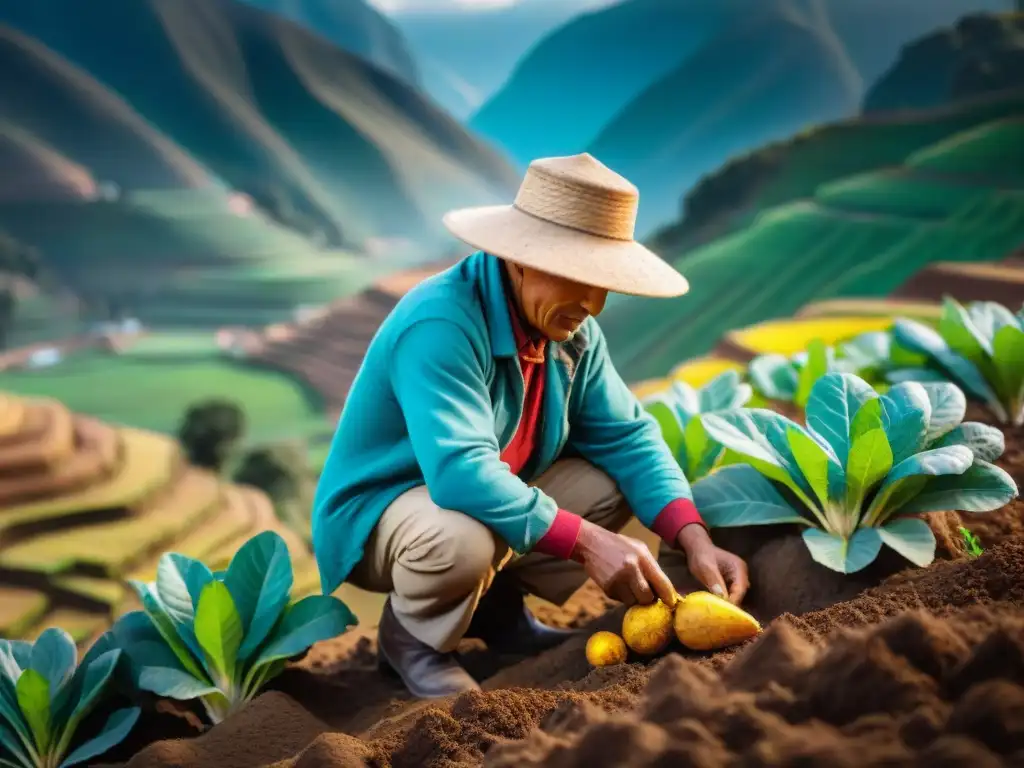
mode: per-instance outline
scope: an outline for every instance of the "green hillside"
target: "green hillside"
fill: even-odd
[[[0,228],[45,254],[47,264],[88,303],[112,304],[148,324],[174,326],[270,323],[290,319],[299,305],[324,303],[362,288],[384,264],[374,265],[345,252],[316,250],[307,239],[254,211],[244,215],[231,211],[226,193],[213,189],[202,192],[176,190],[129,193],[118,201],[70,202],[25,202],[0,205]]]
[[[1002,100],[999,118],[955,138],[934,136],[939,130],[933,125],[916,135],[933,135],[934,147],[910,146],[909,132],[897,131],[904,159],[940,156],[960,173],[881,163],[875,173],[865,173],[863,157],[856,177],[835,179],[796,199],[758,212],[752,205],[749,224],[675,258],[673,263],[690,279],[691,293],[672,302],[625,298],[610,305],[602,319],[615,362],[636,381],[661,375],[680,360],[708,352],[727,330],[790,314],[814,299],[886,295],[931,261],[976,261],[1001,259],[1024,242],[1024,184],[1008,186],[1006,173],[991,177],[998,148],[985,145],[1012,141],[1007,132],[1024,122],[1004,119],[1011,115],[1024,116],[1022,99]],[[760,189],[767,198],[788,187],[790,194],[808,181],[796,171],[814,166],[793,147],[789,166],[774,190]],[[847,145],[846,156],[869,144],[863,135]],[[895,150],[875,148],[876,159]],[[869,121],[864,130],[878,138]],[[850,123],[844,128],[848,135],[855,132]]]

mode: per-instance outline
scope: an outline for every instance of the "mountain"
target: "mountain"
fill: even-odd
[[[325,37],[339,47],[363,59],[412,86],[420,86],[420,75],[413,57],[402,34],[389,19],[364,0],[247,0],[250,4],[289,19]]]
[[[781,15],[823,13],[864,81],[873,82],[891,63],[905,42],[953,21],[964,13],[980,10],[1006,10],[1006,0],[710,0],[629,0],[576,17],[548,34],[523,57],[504,86],[470,119],[470,126],[503,147],[520,165],[540,156],[581,152],[615,115],[642,92],[697,53],[717,44],[726,49],[737,28],[753,15],[775,13]]]
[[[710,352],[728,331],[792,314],[809,301],[886,296],[930,263],[998,261],[1009,257],[1024,241],[1024,178],[1019,147],[1024,147],[1024,88],[926,110],[860,116],[820,127],[750,153],[708,179],[688,201],[688,208],[699,213],[694,223],[661,233],[648,245],[690,279],[691,291],[673,301],[620,296],[610,301],[600,319],[615,365],[635,381],[664,375],[680,361]]]
[[[890,110],[924,108],[993,91],[1024,86],[1024,13],[1012,15],[972,15],[906,46],[895,63],[868,92],[864,101],[864,112],[870,113]]]
[[[234,188],[244,191],[279,218],[317,235],[328,244],[361,247],[371,238],[415,238],[426,249],[447,241],[439,220],[448,207],[505,199],[519,180],[500,156],[408,85],[293,22],[233,0],[36,0],[0,6],[0,20],[15,28],[38,49],[46,47],[121,96],[143,119]],[[97,156],[98,164],[121,153],[115,134],[72,121],[39,128],[59,152],[77,142]],[[61,99],[52,91],[24,87],[23,95],[39,114]],[[125,188],[153,186],[124,169],[108,168],[110,179]],[[97,172],[86,158],[71,157]],[[52,136],[70,134],[66,145]]]
[[[751,15],[688,57],[683,64],[645,90],[615,117],[590,145],[587,150],[637,185],[642,201],[636,227],[640,233],[677,215],[679,193],[693,184],[709,169],[753,146],[786,137],[811,124],[830,121],[855,112],[863,90],[860,77],[822,15],[804,14],[781,5]]]
[[[579,13],[582,6],[606,4],[615,0],[592,0],[585,5],[578,0],[522,0],[516,3],[497,7],[461,5],[453,11],[397,11],[391,15],[393,22],[403,33],[414,53],[426,92],[450,113],[461,120],[468,119],[506,80],[520,58],[547,33]]]

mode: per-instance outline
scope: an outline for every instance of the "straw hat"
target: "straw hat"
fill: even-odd
[[[475,248],[520,265],[618,293],[654,297],[675,297],[688,292],[688,281],[677,271],[633,238],[639,195],[635,186],[587,153],[572,156],[537,159],[530,164],[513,204],[462,209],[446,213],[443,224],[457,237]]]

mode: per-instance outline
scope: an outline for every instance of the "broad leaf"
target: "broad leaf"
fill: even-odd
[[[950,382],[950,376],[945,372],[929,368],[911,367],[906,368],[897,368],[887,371],[885,375],[886,380],[892,384],[896,384],[908,382],[924,383],[929,382]]]
[[[997,332],[994,342],[994,362],[1000,381],[1004,401],[1009,408],[1020,410],[1022,403],[1022,386],[1024,386],[1024,331],[1017,327],[1005,326]],[[1007,413],[1011,422],[1019,413]]]
[[[32,646],[31,652],[30,667],[43,676],[48,682],[49,693],[52,701],[71,678],[76,668],[77,658],[77,648],[71,636],[65,631],[54,626],[43,631]]]
[[[992,354],[991,337],[986,337],[975,325],[971,318],[961,305],[947,296],[944,301],[938,328],[939,333],[952,350],[977,365]]]
[[[60,752],[66,750],[79,723],[90,713],[97,703],[113,673],[121,654],[119,649],[109,651],[90,663],[81,674],[81,685],[79,690],[78,699],[70,715],[64,723],[60,741]]]
[[[910,484],[904,481],[916,477],[934,477],[946,475],[963,475],[976,459],[966,446],[947,446],[921,452],[902,461],[889,472],[874,498],[865,516],[864,521],[881,522],[907,502],[925,486],[924,480]]]
[[[893,455],[883,429],[877,428],[861,434],[853,443],[846,469],[847,493],[845,501],[847,514],[859,515],[863,501],[869,491],[881,482],[892,468]]]
[[[921,384],[916,382],[904,382],[890,388],[886,394],[880,397],[882,424],[893,453],[894,465],[909,457],[924,446],[931,413],[931,402],[927,392]]]
[[[697,394],[699,398],[699,411],[703,413],[726,410],[730,410],[741,407],[748,402],[752,393],[750,386],[741,382],[739,372],[731,369],[719,374],[701,388]]]
[[[850,431],[850,441],[851,447],[861,435],[874,430],[884,430],[883,411],[881,398],[876,398],[863,403],[853,416]]]
[[[177,658],[182,668],[194,677],[201,679],[206,676],[201,668],[196,662],[185,642],[178,633],[176,626],[161,604],[155,592],[154,585],[147,584],[139,581],[131,580],[130,585],[134,588],[142,603],[145,613],[154,627]]]
[[[930,564],[934,559],[936,544],[934,534],[925,521],[917,518],[905,518],[891,521],[877,530],[883,543],[891,548],[917,566],[924,567]]]
[[[692,481],[698,478],[706,456],[712,447],[718,447],[709,438],[703,426],[700,415],[690,421],[684,430],[683,443],[684,466],[689,480]]]
[[[880,550],[882,542],[877,530],[873,528],[859,529],[848,539],[843,539],[813,528],[803,530],[802,536],[814,561],[832,570],[846,574],[853,573],[862,570],[875,560]]]
[[[807,525],[807,520],[798,514],[777,491],[772,483],[751,466],[739,464],[720,468],[713,473],[697,481],[692,487],[694,502],[706,524],[712,528],[738,527],[794,523]]]
[[[810,436],[804,432],[796,429],[791,429],[786,432],[789,444],[798,466],[804,477],[822,505],[827,505],[829,500],[829,457],[819,444]]]
[[[224,581],[234,602],[244,633],[244,638],[238,651],[239,657],[244,660],[264,641],[286,605],[293,582],[293,576],[290,556],[285,542],[276,532],[267,531],[251,538],[240,548],[231,561]]]
[[[201,651],[193,629],[196,602],[203,585],[212,578],[207,567],[193,559],[177,553],[166,553],[159,559],[156,578],[156,592],[161,604],[174,625],[177,633],[195,656],[201,656]]]
[[[208,669],[215,682],[220,682],[222,687],[229,685],[234,680],[237,655],[244,633],[244,628],[231,593],[224,582],[212,581],[203,590],[196,613],[195,624],[195,633],[204,654]]]
[[[879,396],[866,382],[851,374],[834,372],[821,377],[814,385],[806,410],[807,426],[825,439],[835,453],[841,465],[846,466],[850,448],[850,433],[854,414],[867,401]]]
[[[884,331],[869,331],[858,335],[840,346],[841,355],[853,366],[853,372],[858,374],[862,371],[879,367],[890,358],[891,342],[891,337],[889,333]]]
[[[116,710],[110,715],[100,732],[97,736],[81,745],[75,750],[60,764],[59,768],[69,768],[75,765],[79,765],[104,753],[124,740],[133,728],[140,714],[140,709],[135,707]]]
[[[798,373],[795,367],[785,356],[776,354],[765,354],[757,357],[748,364],[748,375],[755,388],[766,397],[782,401],[794,401],[798,385]]]
[[[986,512],[998,509],[1017,497],[1018,489],[1012,477],[999,467],[976,459],[972,465],[961,475],[948,475],[932,478],[920,494],[898,510],[900,515],[952,510],[967,512]]]
[[[15,758],[20,763],[13,763],[7,762],[6,765],[12,765],[16,768],[21,768],[24,766],[33,766],[33,762],[29,758],[25,750],[24,744],[15,733],[9,730],[0,722],[0,766],[6,766],[3,757],[5,751]]]
[[[344,603],[334,597],[325,595],[310,595],[290,606],[266,647],[261,651],[254,664],[254,668],[281,659],[289,658],[307,649],[317,642],[329,639],[344,633],[348,628],[357,624],[356,618]]]
[[[807,346],[807,360],[799,374],[797,390],[795,397],[795,402],[802,407],[807,403],[814,384],[829,371],[829,360],[828,351],[824,342],[819,339],[814,339]]]
[[[19,708],[32,733],[37,751],[44,752],[49,748],[52,732],[52,726],[50,716],[50,684],[46,677],[36,669],[28,669],[23,671],[16,683],[16,694]]]
[[[998,428],[976,422],[965,422],[958,426],[934,443],[932,447],[937,448],[951,446],[963,446],[971,450],[977,459],[987,462],[995,462],[1005,451],[1005,437],[1003,432]]]
[[[904,318],[899,318],[894,321],[891,332],[894,341],[909,351],[931,357],[935,357],[949,351],[949,346],[939,332],[919,322]]]
[[[954,384],[929,382],[922,384],[931,404],[931,413],[925,437],[925,442],[930,443],[950,431],[962,422],[966,413],[966,398],[962,390]]]
[[[683,435],[682,428],[673,406],[663,395],[649,397],[642,402],[646,411],[654,418],[658,425],[663,439],[673,455],[678,457],[683,443]]]

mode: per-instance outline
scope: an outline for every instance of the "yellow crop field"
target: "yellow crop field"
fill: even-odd
[[[660,378],[656,379],[650,379],[632,384],[630,387],[635,396],[641,399],[664,391],[670,386],[671,380],[666,378]]]
[[[54,587],[86,597],[97,602],[111,606],[115,606],[123,600],[125,588],[121,582],[107,578],[99,578],[84,576],[69,575],[54,578],[50,582]]]
[[[938,321],[941,314],[941,306],[938,302],[903,300],[862,298],[864,299],[838,299],[818,301],[805,305],[794,317],[799,318],[853,316],[861,317],[868,316],[881,316],[890,317],[901,316],[923,321]]]
[[[38,623],[27,634],[27,639],[34,640],[48,627],[59,627],[69,633],[74,641],[78,644],[84,643],[96,635],[109,624],[109,617],[98,614],[82,611],[67,607],[59,607],[46,614],[45,620]]]
[[[7,438],[16,435],[21,431],[24,420],[25,410],[24,403],[18,398],[14,398],[0,394],[0,438]]]
[[[728,370],[735,370],[742,373],[744,369],[743,364],[732,360],[710,356],[705,356],[685,362],[673,369],[669,379],[683,381],[695,387],[701,387],[722,373]]]
[[[0,637],[19,637],[38,621],[46,612],[49,602],[47,596],[42,592],[27,588],[0,585]]]
[[[169,482],[181,457],[179,445],[170,438],[156,433],[125,428],[121,431],[122,451],[122,463],[120,469],[109,479],[79,491],[51,499],[42,500],[7,508],[0,517],[0,539],[4,530],[24,523],[74,515],[93,511],[134,505]]]
[[[868,317],[847,316],[820,318],[798,318],[770,321],[731,332],[726,337],[733,343],[756,354],[771,353],[792,355],[806,349],[811,340],[820,339],[827,344],[833,344],[865,332],[887,330],[892,324],[892,317]]]
[[[157,507],[116,521],[59,531],[35,537],[0,551],[0,566],[58,574],[76,565],[85,564],[103,569],[107,573],[116,574],[129,564],[193,527],[215,507],[220,497],[218,481],[206,473],[189,472],[171,490],[170,498],[162,499]]]

